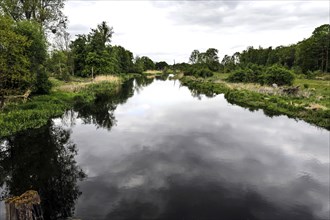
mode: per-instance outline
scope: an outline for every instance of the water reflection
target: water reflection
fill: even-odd
[[[82,193],[77,202],[75,215],[82,220],[115,219],[172,219],[223,219],[230,220],[252,219],[329,220],[329,133],[323,129],[317,129],[304,122],[291,120],[284,116],[269,118],[261,111],[250,111],[228,103],[223,95],[215,96],[209,93],[208,97],[198,93],[191,95],[191,91],[176,81],[167,81],[161,78],[155,80],[142,78],[124,83],[119,95],[100,94],[93,104],[79,103],[61,119],[42,128],[8,140],[1,155],[1,173],[11,193],[20,193],[19,189],[34,186],[44,190],[42,195],[50,197],[48,210],[60,210],[48,216],[59,216],[72,211],[73,204],[79,193],[76,182],[83,175],[75,160],[89,177],[78,184]],[[76,144],[79,149],[79,154],[75,156]],[[25,146],[36,146],[29,149]],[[13,161],[20,161],[16,165]],[[61,182],[55,180],[63,178]]]
[[[84,195],[78,201],[76,215],[84,219],[250,219],[328,219],[329,209],[329,163],[328,132],[322,129],[316,129],[304,122],[291,120],[283,116],[272,118],[266,117],[261,110],[252,112],[230,104],[220,95],[211,99],[201,95],[201,100],[195,100],[188,89],[172,82],[156,80],[131,98],[123,105],[118,105],[114,113],[118,123],[110,132],[97,131],[93,127],[78,123],[73,129],[73,136],[80,148],[80,153],[77,159],[81,165],[87,171],[89,178],[80,185]]]
[[[76,181],[84,179],[85,175],[76,163],[74,158],[77,153],[76,145],[70,141],[70,131],[54,125],[51,121],[48,124],[38,129],[30,130],[13,136],[2,141],[0,158],[1,176],[1,185],[6,187],[5,192],[8,195],[19,195],[30,189],[37,190],[42,198],[42,205],[45,219],[53,219],[64,218],[72,215],[74,208],[75,202],[80,194]]]
[[[30,189],[37,190],[41,196],[45,219],[60,219],[72,216],[74,211],[76,201],[81,194],[77,185],[78,180],[84,179],[86,175],[77,165],[75,159],[77,152],[77,148],[70,138],[72,130],[63,128],[75,126],[77,120],[81,120],[85,124],[92,124],[99,128],[105,128],[109,131],[116,123],[114,112],[119,104],[124,104],[129,97],[133,96],[135,88],[141,90],[145,86],[152,83],[153,79],[139,78],[134,82],[133,79],[126,81],[121,87],[117,94],[112,94],[105,92],[100,92],[96,94],[96,98],[92,103],[77,99],[75,103],[74,108],[66,112],[61,119],[61,124],[55,125],[53,121],[49,121],[48,124],[38,129],[31,129],[0,141],[1,145],[0,164],[0,188],[2,185],[2,196],[7,197],[11,195],[19,195]]]

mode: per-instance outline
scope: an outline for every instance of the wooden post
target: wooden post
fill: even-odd
[[[37,192],[32,190],[29,190],[18,197],[18,196],[7,199],[5,203],[6,207],[6,220],[44,220],[43,215],[40,203],[41,203],[40,197],[39,196]]]

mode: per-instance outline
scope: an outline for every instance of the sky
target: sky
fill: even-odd
[[[111,43],[113,45],[120,45],[133,52],[134,56],[149,56],[154,62],[165,61],[170,64],[189,61],[189,57],[192,51],[196,49],[203,52],[210,48],[215,48],[219,50],[220,61],[225,54],[231,55],[237,52],[241,52],[249,46],[262,47],[276,46],[293,44],[311,36],[314,29],[319,26],[330,22],[330,1],[324,0],[301,1],[285,0],[270,1],[264,0],[256,0],[252,1],[244,0],[239,1],[225,0],[212,1],[180,0],[160,1],[162,0],[146,1],[135,0],[129,1],[110,0],[104,1],[69,0],[65,4],[64,12],[68,17],[69,21],[68,30],[74,40],[75,34],[87,34],[101,22],[106,21],[108,25],[113,27],[114,33]]]

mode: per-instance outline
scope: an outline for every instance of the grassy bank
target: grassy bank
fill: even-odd
[[[211,96],[215,94],[223,93],[228,102],[247,108],[251,110],[263,109],[266,115],[270,116],[281,115],[286,115],[291,118],[300,119],[317,126],[330,130],[330,114],[329,91],[329,81],[299,79],[295,81],[295,86],[300,86],[299,92],[294,95],[289,95],[282,92],[284,88],[274,88],[255,84],[233,83],[229,83],[224,80],[225,77],[220,75],[216,75],[211,78],[206,79],[184,76],[186,77],[181,78],[181,82],[196,93],[201,93]]]
[[[32,97],[26,102],[19,101],[8,103],[0,113],[0,137],[11,135],[17,132],[32,128],[37,128],[46,124],[50,118],[61,116],[65,111],[71,108],[77,100],[84,100],[84,102],[93,102],[97,93],[104,92],[111,93],[115,93],[119,90],[122,79],[118,77],[108,76],[101,76],[92,81],[90,79],[74,78],[69,82],[65,82],[55,79],[51,79],[53,86],[51,93],[47,95],[41,95]]]

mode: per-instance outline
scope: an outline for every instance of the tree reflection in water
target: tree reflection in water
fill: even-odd
[[[55,126],[53,122],[49,120],[48,124],[38,129],[29,130],[8,138],[2,141],[0,158],[1,176],[0,184],[6,187],[5,192],[8,195],[19,195],[30,189],[37,190],[41,196],[44,215],[45,219],[54,219],[70,217],[73,214],[75,202],[80,194],[77,184],[77,181],[87,177],[84,173],[77,165],[74,157],[77,153],[76,146],[70,140],[70,130],[66,130],[59,126]]]
[[[114,114],[114,112],[119,104],[124,104],[129,98],[133,96],[134,92],[135,91],[139,92],[146,86],[152,83],[154,79],[149,79],[145,77],[136,77],[135,79],[131,79],[126,81],[121,87],[118,93],[112,94],[114,93],[102,92],[98,93],[94,102],[84,102],[84,100],[76,100],[76,103],[73,109],[73,111],[78,113],[77,118],[79,118],[86,124],[93,124],[100,128],[105,128],[109,130],[116,125],[116,120]]]
[[[0,187],[6,188],[3,192],[4,196],[20,195],[26,191],[32,189],[38,191],[41,197],[44,214],[44,219],[62,219],[72,216],[74,211],[75,203],[81,193],[78,188],[77,182],[84,179],[86,175],[76,163],[75,158],[77,151],[76,145],[70,139],[70,130],[56,125],[50,120],[47,125],[37,129],[32,129],[4,139],[0,140]],[[71,123],[78,117],[86,123],[109,129],[117,123],[113,113],[118,104],[122,104],[126,102],[129,97],[133,96],[135,90],[150,84],[153,80],[140,77],[134,83],[133,79],[127,81],[121,86],[120,91],[116,94],[110,94],[106,92],[101,92],[97,94],[94,102],[84,102],[84,100],[77,100],[73,110],[67,111],[74,114],[66,113],[64,117],[72,116]]]

